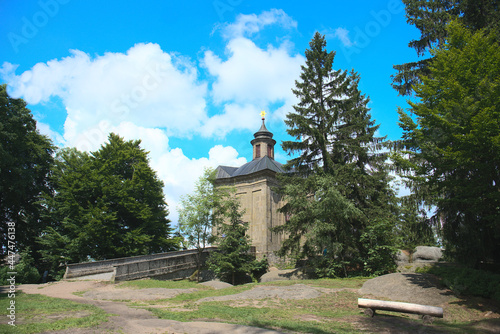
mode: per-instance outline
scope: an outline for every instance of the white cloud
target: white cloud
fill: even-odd
[[[228,133],[233,130],[255,130],[259,128],[260,119],[258,117],[259,113],[262,109],[257,108],[255,105],[249,104],[242,105],[236,104],[226,104],[224,107],[224,113],[213,116],[205,123],[201,129],[201,134],[206,137],[215,136],[222,138]]]
[[[9,94],[15,98],[23,98],[30,104],[46,103],[56,97],[60,98],[67,111],[63,135],[52,131],[47,124],[39,123],[40,131],[54,139],[57,144],[89,151],[97,150],[107,139],[110,132],[114,132],[128,140],[141,139],[143,148],[150,152],[151,165],[165,184],[164,190],[171,214],[170,219],[177,222],[177,207],[180,196],[193,191],[195,182],[207,166],[229,165],[240,166],[246,162],[233,147],[214,146],[205,157],[197,159],[187,157],[181,149],[169,147],[169,137],[175,136],[188,138],[195,133],[208,137],[222,137],[235,129],[255,131],[260,125],[259,111],[263,109],[268,112],[267,119],[275,121],[282,120],[296,100],[291,90],[305,60],[302,55],[293,53],[291,45],[286,39],[280,45],[261,48],[247,38],[274,24],[289,30],[298,24],[282,10],[274,9],[257,15],[240,15],[233,24],[226,25],[222,32],[226,42],[226,54],[222,56],[209,51],[205,52],[201,65],[211,76],[205,81],[200,80],[197,65],[177,54],[165,52],[156,44],[137,44],[124,53],[107,53],[93,57],[79,50],[72,50],[69,56],[34,65],[30,70],[16,75],[17,64],[4,63],[0,68],[0,77],[8,83]],[[206,105],[208,96],[214,104]],[[269,110],[270,105],[277,109]],[[214,115],[209,118],[208,111]]]
[[[184,136],[189,135],[206,120],[205,97],[207,90],[206,84],[198,81],[197,68],[181,57],[163,52],[158,44],[137,44],[125,53],[107,53],[92,59],[86,54],[77,50],[72,50],[71,55],[60,60],[53,60],[46,63],[38,63],[30,70],[18,75],[14,75],[15,66],[5,62],[0,72],[3,78],[9,81],[9,92],[14,98],[23,97],[30,105],[47,101],[52,97],[57,96],[61,98],[68,112],[64,136],[70,146],[82,132],[99,127],[101,122],[105,122],[113,126],[125,121],[129,121],[141,126],[166,128],[168,133]]]
[[[225,26],[223,30],[223,36],[228,39],[231,39],[244,36],[249,36],[257,33],[265,27],[269,25],[276,24],[288,29],[297,27],[297,23],[282,10],[272,9],[269,11],[264,11],[259,15],[253,14],[247,15],[241,14],[237,17],[235,22]]]
[[[216,80],[212,87],[212,93],[216,102],[230,101],[247,102],[261,104],[289,99],[293,95],[291,89],[294,85],[294,81],[299,78],[302,63],[306,60],[300,54],[290,55],[285,47],[275,48],[269,45],[267,50],[260,49],[251,40],[244,38],[237,38],[230,41],[227,46],[227,50],[230,56],[225,62],[210,51],[205,52],[204,64],[211,75],[215,76]]]
[[[46,136],[50,138],[56,146],[65,146],[65,141],[62,135],[52,130],[48,124],[41,122],[37,121],[37,129],[41,134]]]
[[[341,27],[339,27],[335,29],[334,30],[330,29],[324,33],[327,38],[336,38],[340,40],[345,47],[350,47],[354,44],[353,43],[349,37],[349,30],[346,29]]]
[[[248,161],[244,157],[238,157],[238,152],[232,147],[225,147],[218,145],[210,149],[208,154],[208,158],[204,157],[199,159],[191,159],[185,156],[181,148],[176,148],[170,150],[151,162],[151,166],[157,171],[160,178],[165,184],[164,191],[170,212],[169,218],[176,223],[178,220],[178,208],[181,196],[188,194],[193,192],[195,183],[202,174],[206,167],[210,167],[214,168],[219,165],[238,166],[242,165]]]
[[[265,49],[258,48],[251,40],[239,37],[228,41],[227,48],[229,58],[225,61],[210,51],[205,52],[202,64],[213,77],[214,82],[209,93],[207,83],[199,81],[197,68],[183,58],[163,52],[157,44],[137,44],[125,53],[109,53],[93,58],[78,50],[71,51],[71,56],[45,63],[38,63],[33,68],[18,75],[14,74],[17,66],[5,62],[0,70],[1,77],[9,82],[9,93],[16,98],[23,97],[30,105],[45,102],[56,96],[61,98],[67,112],[63,137],[67,146],[74,146],[84,150],[95,150],[107,137],[111,128],[127,121],[142,127],[166,128],[168,135],[188,137],[197,132],[207,137],[214,136],[221,137],[233,130],[254,129],[258,124],[258,112],[274,103],[282,103],[288,111],[295,100],[291,90],[300,74],[300,65],[304,63],[304,57],[299,54],[291,54],[289,44],[285,41],[278,47],[269,46]],[[211,93],[220,111],[210,119],[207,115],[206,96]],[[282,119],[285,113],[279,111],[272,114],[274,120]],[[268,17],[262,13],[259,17]],[[265,22],[273,21],[268,18]]]
[[[349,31],[343,28],[339,28],[341,27],[337,28],[335,32],[335,36],[339,39],[340,39],[343,44],[348,47],[353,45],[351,44],[353,44],[348,35],[349,33]]]
[[[305,63],[305,58],[299,54],[291,55],[286,41],[277,48],[270,45],[265,49],[261,49],[250,40],[246,38],[239,37],[229,41],[226,48],[229,56],[227,60],[223,60],[210,51],[206,52],[203,60],[203,64],[215,79],[211,88],[211,94],[216,104],[224,105],[223,113],[210,118],[202,127],[202,134],[206,136],[212,135],[223,136],[233,129],[244,129],[253,130],[259,126],[259,120],[256,116],[262,109],[266,109],[272,104],[283,104],[280,108],[269,114],[267,118],[280,122],[296,101],[291,89],[295,86],[295,80],[300,77],[301,65]]]

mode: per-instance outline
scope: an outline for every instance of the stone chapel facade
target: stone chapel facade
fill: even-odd
[[[254,138],[251,142],[253,149],[253,160],[239,167],[218,166],[216,170],[215,186],[231,186],[236,188],[236,196],[240,199],[241,208],[245,210],[242,220],[249,223],[248,233],[253,247],[255,245],[257,257],[260,258],[266,255],[272,263],[275,257],[274,252],[280,249],[283,238],[283,233],[273,233],[271,228],[285,223],[285,215],[277,211],[283,205],[281,197],[271,189],[277,185],[276,174],[284,172],[282,164],[274,160],[274,146],[276,142],[273,138],[273,134],[265,127],[265,120],[263,116],[261,128],[254,134]]]

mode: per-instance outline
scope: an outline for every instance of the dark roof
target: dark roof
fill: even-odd
[[[267,137],[272,138],[273,136],[273,134],[267,129],[265,125],[264,120],[262,122],[261,128],[254,134],[254,138],[263,137]]]
[[[234,172],[238,169],[238,167],[220,166],[218,166],[216,170],[216,179],[222,178],[226,178],[231,177]]]
[[[255,159],[245,164],[238,168],[233,167],[221,166],[217,168],[216,179],[225,178],[240,176],[252,174],[264,170],[269,170],[273,171],[277,173],[283,173],[285,172],[282,166],[282,164],[266,156],[259,158]]]

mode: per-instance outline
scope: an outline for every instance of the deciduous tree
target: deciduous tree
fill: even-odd
[[[178,242],[170,237],[171,231],[170,222],[167,218],[168,212],[163,193],[163,183],[149,165],[147,154],[140,146],[140,141],[126,141],[114,134],[110,134],[108,143],[104,144],[98,151],[88,154],[72,149],[64,149],[58,154],[53,177],[56,192],[54,197],[46,198],[46,205],[50,210],[47,215],[50,225],[38,242],[44,247],[43,254],[46,261],[53,266],[57,264],[57,256],[64,256],[65,262],[77,262],[92,259],[99,260],[155,253],[178,249]]]
[[[179,228],[181,232],[187,239],[189,246],[197,249],[197,261],[198,281],[201,267],[203,253],[206,247],[214,242],[216,238],[214,234],[214,229],[223,221],[223,200],[228,194],[227,189],[214,187],[213,182],[215,178],[215,170],[207,168],[204,173],[196,183],[194,193],[181,197],[181,203],[179,209]]]
[[[13,99],[7,93],[7,85],[0,85],[0,236],[1,242],[0,255],[5,255],[7,249],[16,252],[29,248],[36,252],[37,248],[36,239],[44,228],[44,223],[40,218],[41,214],[44,209],[40,202],[42,196],[52,192],[49,180],[53,159],[52,155],[55,149],[50,140],[45,136],[40,134],[36,126],[36,122],[26,104],[22,99]],[[9,230],[11,228],[11,239],[7,239]]]

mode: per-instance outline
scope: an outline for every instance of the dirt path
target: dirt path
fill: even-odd
[[[107,301],[90,299],[74,295],[75,292],[82,291],[98,291],[103,294],[100,298],[107,293],[111,293],[115,290],[114,286],[106,283],[93,281],[82,281],[76,282],[64,281],[54,283],[37,285],[23,285],[20,290],[29,294],[42,294],[50,297],[61,298],[83,303],[94,305],[115,316],[110,317],[108,321],[101,324],[95,328],[79,328],[62,331],[50,332],[52,334],[91,334],[105,333],[156,334],[162,334],[166,333],[171,334],[182,334],[186,333],[195,334],[229,333],[242,334],[275,334],[280,332],[264,329],[246,326],[221,323],[207,322],[191,322],[187,323],[170,320],[159,319],[147,310],[131,308],[122,302]],[[138,295],[142,295],[140,291],[136,290]],[[127,289],[120,289],[125,293]]]

